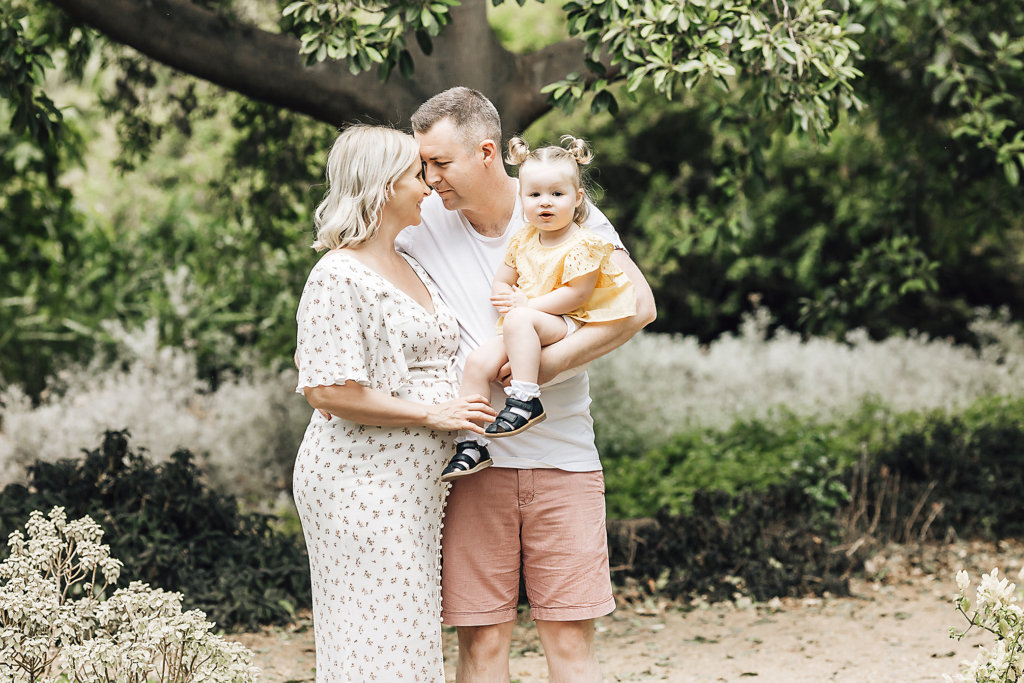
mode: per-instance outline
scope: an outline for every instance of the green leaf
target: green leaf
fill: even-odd
[[[292,3],[285,8],[282,12],[282,16],[289,16],[297,11],[302,8],[307,6],[308,3],[307,0],[299,0]]]
[[[421,30],[416,30],[415,35],[416,41],[424,55],[430,56],[432,53],[432,40],[429,34],[425,31]]]
[[[1003,166],[1004,175],[1009,183],[1014,186],[1018,185],[1020,181],[1020,172],[1017,164],[1012,160],[1004,163]]]
[[[403,77],[410,79],[414,76],[414,64],[410,53],[406,50],[401,50],[398,61],[399,71]]]

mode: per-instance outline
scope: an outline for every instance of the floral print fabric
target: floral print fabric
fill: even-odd
[[[377,681],[444,681],[440,621],[440,532],[447,486],[438,480],[450,451],[450,435],[423,428],[365,426],[334,417],[329,422],[314,410],[296,458],[293,480],[294,495],[309,553],[312,582],[318,683]],[[455,398],[457,386],[452,368],[459,335],[456,321],[419,265],[409,259],[431,294],[435,310],[433,315],[407,295],[345,253],[329,253],[311,270],[298,310],[299,391],[306,386],[341,384],[350,379],[410,401],[431,404]]]

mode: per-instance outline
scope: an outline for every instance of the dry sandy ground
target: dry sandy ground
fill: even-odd
[[[961,660],[974,658],[974,647],[992,642],[981,633],[973,633],[960,642],[949,638],[949,626],[963,627],[966,621],[952,608],[956,569],[967,568],[973,579],[995,567],[1014,578],[1024,562],[1024,546],[1005,543],[999,545],[959,544],[940,547],[892,547],[868,561],[865,576],[851,581],[851,597],[791,598],[754,604],[742,599],[734,603],[680,605],[654,602],[621,604],[613,614],[597,621],[597,642],[606,681],[665,681],[684,682],[753,681],[789,683],[839,681],[852,683],[942,681],[942,675],[955,673]],[[288,628],[233,636],[254,650],[265,683],[308,682],[315,680],[312,629],[307,617]],[[528,618],[522,615],[514,637],[511,656],[512,680],[524,683],[547,681],[546,669],[536,632]],[[453,631],[445,629],[447,681],[453,681],[457,653]]]

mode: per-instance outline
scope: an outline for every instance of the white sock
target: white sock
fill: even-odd
[[[469,447],[462,450],[461,452],[472,458],[475,462],[479,462],[482,457],[481,449],[490,443],[490,440],[473,432],[465,432],[457,436],[455,440],[457,444],[467,442],[473,443],[475,447]]]
[[[519,400],[528,401],[534,398],[538,398],[541,394],[539,385],[535,383],[525,382],[513,379],[510,384],[505,390],[506,395],[511,396]]]
[[[538,384],[516,380],[512,380],[509,387],[505,389],[505,394],[520,401],[529,401],[534,398],[538,398],[541,394]],[[511,412],[526,419],[530,418],[530,412],[526,409],[513,406],[506,408]]]

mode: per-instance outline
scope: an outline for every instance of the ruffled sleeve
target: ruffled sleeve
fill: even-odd
[[[348,381],[354,381],[373,389],[393,393],[410,378],[401,345],[395,345],[395,332],[386,325],[378,294],[367,285],[366,278],[352,272],[335,256],[323,258],[312,270],[304,288],[297,312],[297,347],[298,381],[296,390],[299,394],[306,387],[341,385]]]
[[[581,235],[577,242],[566,254],[563,261],[561,283],[565,284],[581,276],[603,268],[602,264],[608,260],[614,249],[612,244],[603,240],[592,234],[580,230]]]
[[[506,247],[504,258],[504,263],[514,269],[518,270],[517,266],[518,254],[521,248],[523,237],[529,230],[524,227],[511,236]]]

